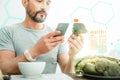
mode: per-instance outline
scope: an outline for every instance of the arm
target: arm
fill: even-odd
[[[75,71],[74,67],[75,69],[74,65],[75,66],[74,64],[74,60],[76,55],[81,49],[83,45],[83,37],[81,35],[77,36],[73,35],[69,38],[68,43],[69,41],[69,53],[67,54],[66,52],[64,55],[64,53],[58,56],[58,61],[60,65],[62,72],[67,73],[75,73],[74,69]]]
[[[72,59],[70,59],[68,53],[64,53],[60,54],[58,58],[58,62],[62,71],[62,72],[67,73],[74,73],[74,64]]]
[[[0,50],[0,67],[4,75],[5,74],[9,74],[20,73],[19,69],[18,68],[18,62],[25,61],[23,62],[27,61],[22,53],[20,56],[16,57],[15,58],[15,53],[13,51],[5,50]]]

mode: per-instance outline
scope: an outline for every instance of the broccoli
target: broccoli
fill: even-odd
[[[84,24],[80,23],[74,23],[73,26],[73,33],[77,36],[81,33],[86,33],[87,31],[87,30]]]
[[[88,56],[83,58],[76,64],[75,69],[76,73],[84,73],[97,75],[108,76],[120,76],[120,60],[114,58],[102,56],[89,56],[88,58]]]

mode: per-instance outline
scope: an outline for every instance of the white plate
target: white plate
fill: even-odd
[[[120,76],[101,76],[88,74],[83,74],[84,77],[88,77],[98,79],[96,78],[101,79],[109,79],[107,80],[112,79],[113,79],[117,80],[115,79],[120,80]]]

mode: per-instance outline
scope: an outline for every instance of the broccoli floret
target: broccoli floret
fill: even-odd
[[[109,63],[109,61],[107,59],[103,58],[101,59],[98,61],[97,61],[95,65],[97,65],[95,67],[97,71],[103,75],[104,75],[104,72],[107,71]]]
[[[0,70],[0,80],[3,80],[3,77],[1,69]]]
[[[120,76],[120,68],[119,64],[118,64],[115,62],[111,61],[109,64],[108,75],[113,76]]]
[[[86,63],[83,69],[84,73],[93,74],[97,75],[98,74],[95,68],[95,65],[91,63]]]

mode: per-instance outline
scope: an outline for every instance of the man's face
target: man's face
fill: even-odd
[[[49,11],[50,1],[51,0],[28,0],[28,4],[26,8],[26,11],[29,17],[34,21],[40,23],[44,22],[45,18],[46,20],[48,9]]]

